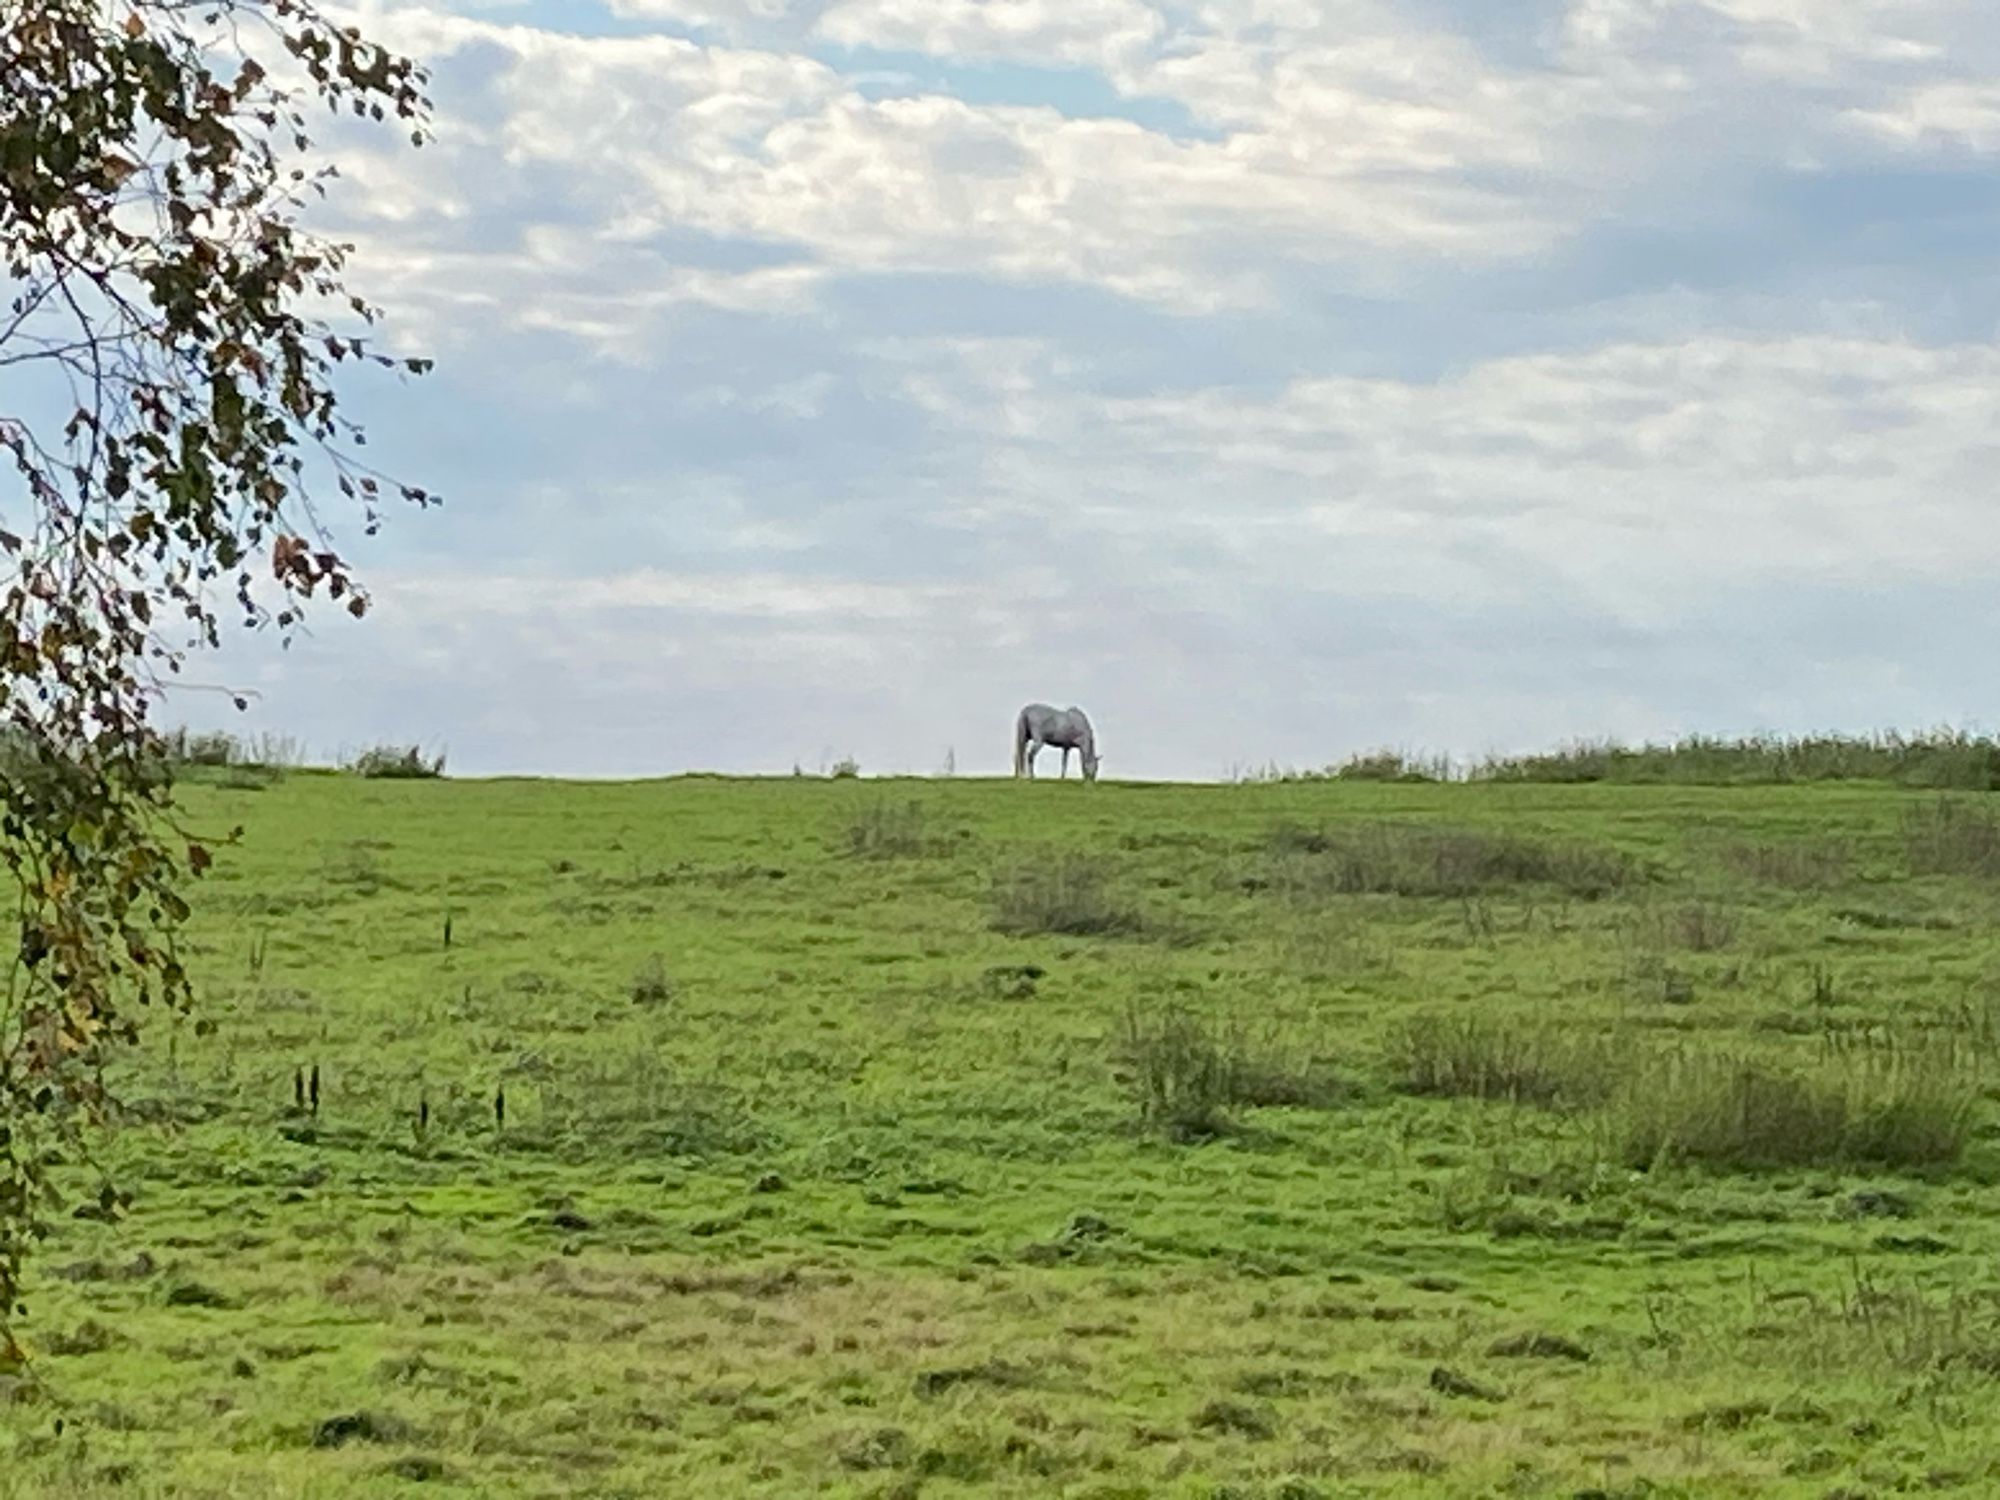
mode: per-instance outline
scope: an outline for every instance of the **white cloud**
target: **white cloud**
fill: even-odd
[[[1893,145],[1908,148],[1956,147],[1989,154],[2000,150],[2000,81],[1936,84],[1916,89],[1882,107],[1851,109],[1846,117],[1860,129]]]
[[[659,20],[691,26],[716,29],[735,35],[780,22],[817,7],[792,0],[609,0],[610,11],[620,18]]]
[[[735,271],[680,266],[648,251],[558,226],[528,226],[519,231],[519,244],[504,250],[416,247],[379,233],[350,228],[343,236],[355,246],[370,297],[396,311],[390,334],[400,345],[447,357],[474,349],[498,327],[555,333],[624,364],[649,364],[657,354],[657,316],[691,304],[730,311],[775,314],[806,308],[822,272],[809,265],[783,265]]]
[[[1119,119],[1067,119],[1051,108],[971,105],[942,95],[868,100],[826,65],[795,54],[707,47],[669,37],[586,39],[408,9],[374,18],[390,39],[446,67],[445,122],[435,151],[356,156],[365,196],[355,200],[380,252],[411,241],[410,260],[462,279],[460,254],[493,253],[503,280],[536,259],[531,246],[495,246],[464,204],[514,193],[518,222],[557,213],[579,225],[571,243],[600,286],[637,303],[792,292],[800,277],[675,281],[652,267],[606,254],[601,243],[674,230],[783,246],[828,271],[973,273],[1003,280],[1074,282],[1197,312],[1269,299],[1271,271],[1293,261],[1350,268],[1357,285],[1383,283],[1407,254],[1482,264],[1518,258],[1550,245],[1568,215],[1545,190],[1505,189],[1467,177],[1481,166],[1536,166],[1544,154],[1535,133],[1571,100],[1483,81],[1462,48],[1434,76],[1414,81],[1386,43],[1295,57],[1272,77],[1276,115],[1218,140],[1177,141]],[[538,203],[509,185],[529,175],[551,195]],[[547,299],[505,298],[501,313]],[[588,331],[594,319],[557,319]]]
[[[1113,67],[1152,45],[1167,28],[1163,16],[1139,0],[840,0],[823,14],[816,25],[817,35],[843,45],[978,59],[1001,58],[1038,63]]]
[[[1728,53],[1743,69],[1772,77],[1800,81],[1831,80],[1856,63],[1927,63],[1943,57],[1946,42],[1977,14],[1968,0],[1573,0],[1564,29],[1574,57],[1620,53],[1637,58],[1673,52],[1683,57]]]
[[[1561,64],[1656,100],[1655,113],[1696,130],[1703,121],[1735,120],[1746,128],[1731,144],[1749,158],[1816,166],[1841,154],[1834,141],[1852,122],[1905,111],[1913,88],[1993,79],[2000,70],[2000,26],[1983,0],[1573,0],[1562,31]]]
[[[1746,340],[1715,336],[1676,345],[1619,345],[1585,353],[1496,359],[1435,383],[1311,378],[1262,400],[1226,391],[1121,399],[1091,398],[1040,368],[1032,345],[952,346],[911,358],[910,393],[943,421],[974,428],[1014,462],[986,468],[1007,478],[983,497],[987,506],[1033,516],[1072,546],[1093,536],[1183,538],[1240,569],[1243,589],[1335,587],[1361,594],[1449,591],[1499,605],[1558,580],[1617,618],[1684,621],[1699,590],[1783,577],[1847,578],[1858,570],[1951,580],[2000,571],[2000,535],[1983,475],[2000,449],[2000,349],[1981,344],[1939,349],[1857,338]],[[1061,492],[1090,496],[1091,507],[1072,510],[1048,499]]]
[[[470,615],[540,617],[556,611],[666,611],[695,613],[720,619],[809,619],[823,622],[905,620],[916,617],[928,603],[951,593],[936,587],[887,586],[834,578],[802,578],[776,574],[691,574],[644,568],[591,577],[569,578],[523,575],[384,574],[371,585],[383,606],[431,621]]]
[[[2000,137],[2000,30],[1966,0],[1573,0],[1548,67],[1500,67],[1465,35],[1418,23],[1390,0],[1215,0],[1175,14],[1137,0],[843,0],[829,9],[774,0],[620,0],[621,13],[702,25],[735,43],[716,47],[665,36],[585,38],[401,6],[368,14],[392,40],[448,66],[442,149],[414,163],[401,151],[355,162],[375,243],[463,283],[464,256],[490,253],[509,291],[494,310],[595,341],[644,340],[647,311],[693,301],[744,309],[792,307],[827,275],[938,272],[1022,283],[1074,283],[1193,313],[1270,303],[1297,269],[1373,294],[1400,289],[1425,267],[1525,264],[1622,209],[1642,219],[1711,212],[1718,186],[1756,171],[1827,166],[1858,134],[1893,146],[1942,141],[1983,149]],[[835,67],[799,52],[809,29],[840,43],[1097,68],[1125,96],[1180,104],[1214,136],[1181,140],[1121,119],[1068,119],[1053,108],[968,103],[942,94],[871,99]],[[469,206],[532,179],[544,201],[518,193],[517,216],[562,215],[566,260],[612,307],[579,306],[532,245],[497,245]],[[648,237],[687,232],[784,248],[800,265],[779,273],[675,267]]]

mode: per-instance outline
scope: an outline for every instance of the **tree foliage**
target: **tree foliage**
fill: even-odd
[[[425,363],[384,354],[371,340],[376,311],[344,287],[345,248],[309,231],[303,213],[329,178],[309,134],[309,117],[360,115],[423,139],[430,109],[420,68],[332,20],[311,0],[0,0],[0,568],[0,849],[16,889],[18,940],[0,992],[0,1365],[15,1359],[24,1263],[52,1214],[64,1169],[88,1157],[91,1129],[113,1105],[105,1072],[147,1008],[187,1009],[193,997],[175,942],[209,852],[180,826],[155,720],[159,694],[191,653],[217,644],[225,619],[289,632],[315,597],[362,616],[368,602],[310,500],[336,490],[370,532],[386,499],[429,502],[423,491],[390,483],[359,460],[364,434],[341,413],[335,386],[357,364],[421,373]]]

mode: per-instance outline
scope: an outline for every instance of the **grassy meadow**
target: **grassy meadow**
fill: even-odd
[[[1308,781],[1219,786],[690,778],[640,784],[412,781],[222,770],[187,787],[196,825],[245,828],[199,893],[193,954],[215,1033],[161,1023],[122,1083],[132,1111],[104,1148],[132,1210],[106,1223],[84,1177],[32,1289],[32,1377],[0,1384],[0,1496],[668,1495],[917,1497],[1770,1496],[1999,1492],[2000,1218],[2000,822],[1988,797],[1859,782],[1736,786]]]

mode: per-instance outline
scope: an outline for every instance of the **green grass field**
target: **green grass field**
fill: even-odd
[[[196,823],[247,829],[199,894],[194,956],[215,1034],[160,1025],[123,1084],[133,1115],[106,1144],[106,1165],[135,1200],[122,1222],[68,1216],[41,1256],[28,1327],[35,1375],[0,1387],[0,1493],[21,1495],[1182,1496],[1830,1496],[2000,1490],[2000,1162],[1988,1092],[2000,1079],[2000,830],[1984,799],[1849,784],[1765,787],[1299,784],[1184,786],[690,779],[642,784],[384,782],[229,771],[189,788]],[[318,1114],[295,1105],[295,1079],[318,1066]]]

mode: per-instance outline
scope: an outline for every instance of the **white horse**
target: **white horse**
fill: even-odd
[[[1096,749],[1093,729],[1085,713],[1073,706],[1061,711],[1041,702],[1022,708],[1016,720],[1014,755],[1014,775],[1032,778],[1034,758],[1045,745],[1062,750],[1062,776],[1066,776],[1069,752],[1073,749],[1079,751],[1083,777],[1088,782],[1095,782],[1100,761]]]

